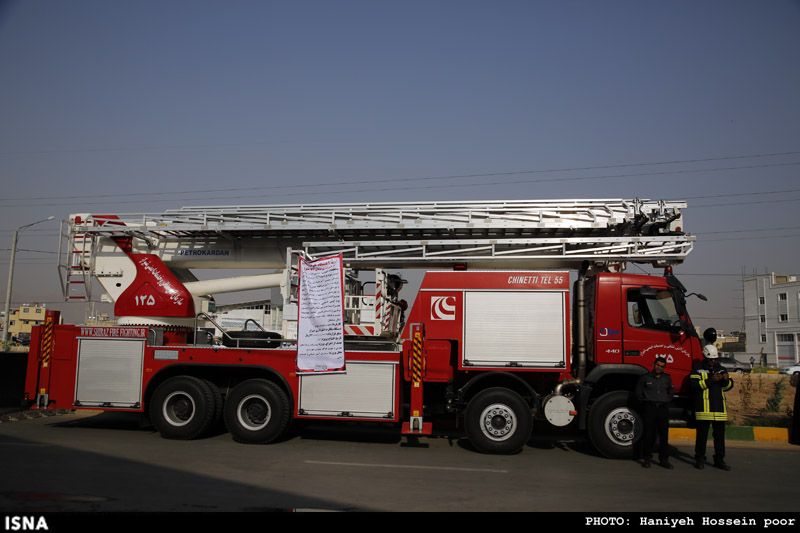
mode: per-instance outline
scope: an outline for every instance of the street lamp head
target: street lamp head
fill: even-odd
[[[19,231],[23,229],[28,228],[37,224],[44,222],[50,221],[56,218],[54,217],[56,216],[49,216],[49,217],[37,221],[23,226],[19,227],[17,231]]]

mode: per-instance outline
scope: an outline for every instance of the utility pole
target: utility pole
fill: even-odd
[[[49,217],[20,227],[15,230],[12,238],[11,255],[10,254],[8,281],[7,284],[5,306],[5,319],[2,336],[2,346],[3,350],[7,350],[10,342],[9,336],[10,332],[10,310],[12,294],[13,278],[19,232],[34,225],[55,219],[54,215]]]
[[[10,321],[11,323],[10,309],[13,278],[16,252],[18,240],[18,230],[16,230],[13,235],[12,242],[8,273],[8,279],[4,312],[5,321],[4,322],[2,340],[2,350],[7,351],[9,347]]]
[[[742,320],[741,327],[740,331],[742,332],[746,331],[746,323],[745,310],[746,306],[745,297],[745,283],[746,267],[742,265],[741,270],[741,279],[742,301]]]

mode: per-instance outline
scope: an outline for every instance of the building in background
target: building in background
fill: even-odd
[[[748,276],[743,279],[744,287],[746,343],[747,352],[755,355],[758,365],[760,356],[765,356],[767,364],[771,366],[785,367],[800,361],[800,350],[798,346],[800,339],[800,280],[797,276],[772,273]]]
[[[45,304],[23,304],[16,309],[12,310],[9,325],[9,330],[12,341],[25,345],[30,341],[30,336],[33,326],[40,325],[44,322],[47,308]]]
[[[721,354],[732,357],[744,363],[749,363],[749,357],[752,355],[746,352],[746,335],[744,332],[734,331],[727,333],[723,330],[715,328],[717,339],[714,344]],[[698,337],[703,338],[703,333],[706,328],[701,325],[695,325],[695,331]]]
[[[742,353],[746,352],[746,336],[745,332],[733,331],[729,333],[718,334],[717,346],[720,351],[731,353]]]

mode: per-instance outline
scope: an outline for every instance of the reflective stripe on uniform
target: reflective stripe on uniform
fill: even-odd
[[[708,388],[706,384],[706,378],[704,375],[698,374],[691,374],[690,377],[692,379],[698,380],[698,384],[703,391],[707,390]]]
[[[713,421],[727,421],[728,419],[727,413],[723,412],[699,412],[695,414],[697,420]]]
[[[696,380],[702,392],[702,411],[696,411],[695,416],[696,420],[713,421],[727,421],[728,419],[725,395],[721,394],[722,407],[722,411],[712,411],[711,406],[710,390],[706,380],[709,374],[707,370],[699,369],[689,377]],[[730,379],[727,385],[721,389],[724,392],[729,390],[733,387],[733,383]]]

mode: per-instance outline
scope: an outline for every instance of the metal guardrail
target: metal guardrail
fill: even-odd
[[[198,319],[201,317],[210,322],[225,336],[231,340],[236,342],[236,346],[238,349],[240,345],[239,342],[242,339],[236,339],[228,334],[226,330],[221,326],[209,315],[207,313],[201,312],[196,315],[194,319],[194,327],[193,346],[197,347],[197,333],[199,329],[197,325],[198,323]]]
[[[259,329],[263,332],[268,332],[263,328],[264,327],[255,320],[251,318],[248,318],[245,322],[243,326],[243,330],[247,332],[247,325],[251,322]]]

